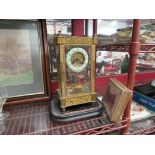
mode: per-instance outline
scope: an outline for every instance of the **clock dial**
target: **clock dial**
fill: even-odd
[[[83,54],[79,52],[77,52],[73,54],[71,58],[71,62],[75,67],[79,67],[83,65],[81,64],[85,64],[84,63],[85,58]]]
[[[67,65],[69,68],[71,70],[75,72],[80,72],[87,66],[88,62],[88,55],[85,49],[81,48],[72,48],[72,49],[68,51],[66,58]]]

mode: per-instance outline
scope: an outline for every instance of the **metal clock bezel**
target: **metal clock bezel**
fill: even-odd
[[[79,47],[75,47],[70,50],[68,52],[66,56],[66,61],[67,65],[71,71],[75,72],[79,72],[83,71],[83,70],[87,65],[89,61],[89,59],[87,51],[84,49]],[[71,58],[74,53],[75,53],[78,52],[82,54],[83,54],[84,58],[85,58],[84,62],[81,66],[77,67],[74,66],[71,61]]]

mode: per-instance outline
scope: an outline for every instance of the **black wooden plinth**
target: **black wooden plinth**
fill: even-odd
[[[49,105],[49,107],[50,119],[61,122],[65,122],[74,121],[91,117],[97,116],[102,114],[103,110],[103,106],[101,102],[100,103],[98,99],[97,98],[96,102],[92,102],[84,104],[73,106],[65,108],[65,112],[64,113],[60,107],[60,102],[58,98],[57,97],[51,101]]]

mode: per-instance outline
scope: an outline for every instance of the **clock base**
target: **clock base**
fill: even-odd
[[[49,104],[49,109],[50,119],[55,120],[53,121],[64,122],[74,121],[87,118],[89,117],[93,117],[101,115],[103,111],[103,106],[99,100],[96,100],[96,102],[88,103],[65,108],[65,109],[64,113],[60,107],[60,101],[56,96],[56,98],[52,100]]]

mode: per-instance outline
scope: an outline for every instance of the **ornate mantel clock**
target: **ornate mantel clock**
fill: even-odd
[[[58,94],[60,101],[60,106],[64,112],[65,108],[71,106],[75,105],[84,104],[97,101],[96,100],[95,85],[95,50],[97,42],[97,38],[83,37],[74,37],[76,36],[69,37],[65,37],[60,35],[55,37],[55,42],[57,46],[57,50],[58,72]]]

